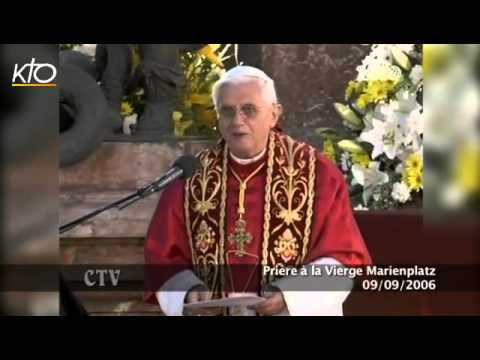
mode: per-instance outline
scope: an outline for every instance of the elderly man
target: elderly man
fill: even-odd
[[[256,270],[267,268],[297,268],[303,265],[331,264],[339,266],[369,265],[370,257],[353,216],[346,183],[340,171],[313,147],[294,140],[276,127],[282,108],[278,102],[273,81],[261,70],[247,66],[239,66],[230,70],[215,84],[212,95],[218,116],[218,126],[222,138],[218,145],[199,153],[201,168],[187,181],[179,180],[163,192],[149,229],[145,251],[146,263],[164,269],[163,278],[158,284],[158,290],[147,294],[148,301],[157,302],[166,315],[185,315],[184,304],[213,299],[221,299],[253,294],[266,299],[252,306],[196,310],[187,314],[260,315],[342,315],[342,305],[349,293],[349,288],[335,288],[322,277],[315,278],[306,285],[305,279],[298,276],[277,276],[273,273]]]

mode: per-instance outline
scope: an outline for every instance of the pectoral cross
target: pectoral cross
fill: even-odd
[[[241,218],[236,221],[235,225],[235,229],[233,233],[229,235],[228,241],[231,245],[235,245],[238,252],[238,256],[242,257],[245,252],[245,246],[252,242],[253,237],[246,229],[246,222]]]
[[[264,164],[262,164],[256,169],[244,180],[241,179],[239,175],[235,173],[234,169],[231,169],[232,173],[239,182],[239,204],[237,212],[239,217],[235,224],[235,228],[233,233],[229,235],[228,240],[231,245],[235,245],[238,252],[237,256],[241,257],[245,255],[245,247],[252,241],[253,237],[247,230],[247,224],[243,217],[246,213],[245,204],[245,196],[247,189],[247,184],[255,175],[259,173],[264,166]]]

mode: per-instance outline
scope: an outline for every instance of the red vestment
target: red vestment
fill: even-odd
[[[346,182],[336,165],[319,153],[315,151],[315,198],[308,251],[303,263],[307,264],[323,257],[333,258],[345,265],[366,265],[371,263],[371,259],[353,215]],[[192,250],[186,227],[184,202],[185,198],[185,180],[177,180],[162,194],[148,231],[145,252],[146,265],[179,266],[177,270],[172,270],[158,285],[183,267],[187,268],[192,266]],[[246,246],[246,251],[261,258],[264,229],[264,207],[266,187],[267,168],[265,166],[257,175],[248,182],[245,200],[247,230],[253,236],[252,241]],[[234,232],[235,222],[238,218],[237,210],[238,206],[239,182],[231,173],[230,166],[243,180],[252,173],[261,163],[266,161],[267,154],[255,163],[241,166],[230,158],[228,164],[226,215],[225,227],[227,236]],[[250,256],[234,256],[229,256],[229,264],[259,264]],[[244,283],[238,282],[234,274],[235,291],[243,290]],[[153,303],[157,302],[152,292],[147,292],[147,300]],[[233,248],[225,241],[225,252]]]

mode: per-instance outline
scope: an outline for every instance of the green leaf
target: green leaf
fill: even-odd
[[[391,46],[391,50],[393,58],[396,64],[400,66],[403,70],[409,71],[412,67],[412,65],[408,56],[401,50],[397,47],[395,46]]]
[[[362,121],[351,108],[347,106],[340,103],[335,103],[334,105],[336,112],[340,115],[343,120],[344,124],[348,127],[354,130],[361,130],[363,127],[363,123]]]
[[[335,135],[337,134],[337,130],[333,128],[325,127],[322,127],[315,129],[315,133],[319,135],[325,135],[329,134],[331,135]]]
[[[365,153],[365,151],[356,141],[352,140],[344,139],[346,140],[342,140],[337,143],[338,147],[343,150],[352,153]]]

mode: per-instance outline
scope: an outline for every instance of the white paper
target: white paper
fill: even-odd
[[[267,299],[261,297],[255,296],[245,296],[243,297],[235,297],[212,300],[205,301],[187,304],[184,305],[185,309],[211,308],[216,307],[227,307],[238,306],[243,307],[252,306],[260,303]]]

